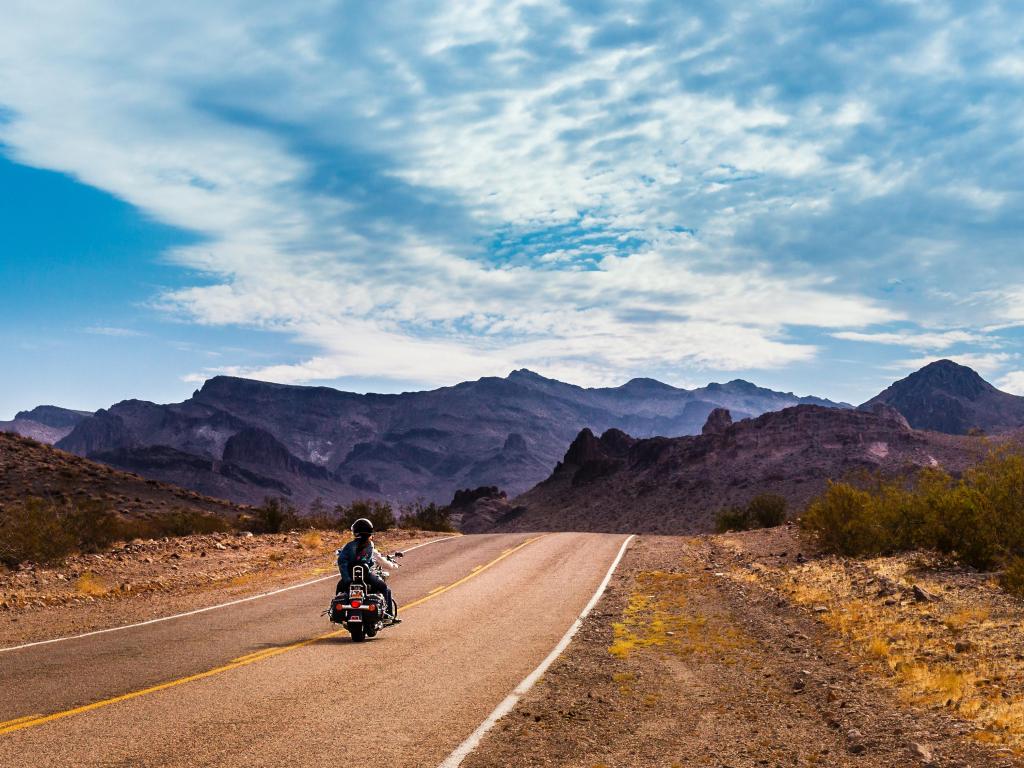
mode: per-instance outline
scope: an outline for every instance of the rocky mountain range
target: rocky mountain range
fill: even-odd
[[[718,511],[747,502],[758,493],[774,493],[785,497],[795,512],[825,488],[826,482],[866,471],[900,474],[931,466],[958,472],[978,460],[987,448],[981,439],[915,430],[897,410],[879,403],[870,409],[848,410],[802,405],[735,422],[725,408],[712,412],[700,436],[636,438],[614,428],[597,437],[589,428],[580,432],[549,478],[510,502],[491,498],[464,511],[461,520],[465,531],[559,530],[626,531],[683,534],[711,531]]]
[[[11,421],[0,421],[0,432],[16,433],[43,443],[52,444],[67,436],[80,421],[92,415],[89,411],[77,411],[50,405],[40,405],[29,411],[19,411]]]
[[[11,422],[0,422],[0,430],[15,431],[118,468],[240,503],[259,503],[266,496],[285,496],[302,508],[318,496],[330,504],[368,497],[385,498],[400,504],[419,499],[446,503],[456,489],[496,486],[513,498],[546,478],[580,431],[629,435],[631,441],[697,435],[702,428],[719,430],[708,418],[716,408],[727,409],[735,422],[798,405],[815,405],[831,410],[851,410],[847,404],[767,390],[740,379],[686,391],[651,379],[634,379],[619,387],[581,388],[520,369],[503,378],[491,377],[433,390],[392,395],[348,393],[325,387],[288,386],[230,377],[213,377],[183,403],[162,404],[130,399],[93,414],[48,406],[18,413]],[[904,414],[910,427],[959,434],[975,429],[994,434],[1024,426],[1024,398],[1000,392],[970,369],[948,361],[938,361],[896,383],[860,407],[865,412],[882,403]],[[490,504],[493,520],[505,513],[508,500]]]
[[[1006,432],[1024,426],[1024,398],[1001,391],[986,381],[972,369],[949,360],[939,360],[896,382],[861,407],[868,408],[880,403],[893,407],[903,414],[913,428],[931,430],[952,434],[965,434],[972,430],[994,433]]]
[[[515,495],[545,478],[580,429],[623,429],[639,436],[694,434],[714,407],[728,407],[739,416],[750,416],[800,403],[849,408],[827,400],[771,391],[740,380],[687,391],[650,379],[635,379],[619,387],[586,389],[520,369],[503,378],[491,377],[433,390],[392,395],[348,393],[325,387],[288,386],[230,377],[213,377],[183,403],[164,405],[137,400],[124,401],[80,420],[57,444],[60,448],[117,467],[234,501],[256,503],[269,495],[287,497],[301,506],[319,496],[331,503],[366,497],[383,497],[399,503],[420,499],[447,502],[457,488],[496,485]]]

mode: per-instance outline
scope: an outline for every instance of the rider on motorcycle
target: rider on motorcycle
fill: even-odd
[[[388,605],[392,623],[400,623],[391,591],[386,582],[371,570],[375,557],[381,564],[394,562],[375,549],[372,540],[374,529],[372,522],[366,518],[360,518],[353,523],[351,527],[354,539],[337,552],[337,563],[341,576],[336,589],[336,594],[346,593],[352,580],[352,566],[363,565],[365,585],[373,592],[384,595]]]

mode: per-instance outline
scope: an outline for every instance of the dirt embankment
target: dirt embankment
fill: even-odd
[[[72,556],[60,567],[24,566],[12,572],[0,567],[0,647],[140,621],[215,604],[294,583],[335,573],[334,551],[350,539],[349,535],[326,530],[277,534],[227,533],[127,542],[104,554]],[[375,536],[377,548],[386,552],[407,547],[444,534],[397,530]]]
[[[732,768],[770,766],[1022,766],[1018,752],[1023,729],[1006,716],[999,720],[981,714],[1008,713],[1022,697],[1013,651],[1024,606],[991,589],[982,578],[949,571],[892,573],[882,596],[877,585],[839,574],[880,567],[882,563],[804,562],[791,528],[729,536],[689,538],[641,537],[628,552],[606,594],[568,650],[466,762],[467,768],[538,766],[728,766]],[[994,690],[978,675],[969,678],[972,689],[943,674],[952,657],[963,657],[966,666],[1001,670]],[[892,613],[890,626],[868,621],[863,630],[847,631],[872,612],[857,606],[866,599]],[[868,646],[873,633],[881,634],[891,651],[884,659]],[[915,583],[928,592],[924,602],[913,596]],[[988,605],[988,617],[969,611]],[[884,565],[899,571],[895,558]],[[967,705],[985,690],[983,701]],[[945,697],[934,686],[949,688]]]

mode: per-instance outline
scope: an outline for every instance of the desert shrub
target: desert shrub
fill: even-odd
[[[824,495],[812,503],[802,518],[802,525],[807,529],[816,533],[819,546],[824,550],[850,556],[877,554],[884,552],[890,541],[888,532],[880,523],[876,514],[871,493],[847,483],[830,482]]]
[[[296,508],[285,500],[274,497],[267,497],[264,501],[263,505],[253,510],[252,517],[248,524],[248,528],[255,533],[279,533],[295,529],[300,526]]]
[[[759,528],[775,527],[785,522],[786,516],[787,502],[785,498],[775,494],[763,493],[754,497],[744,506],[733,506],[719,511],[716,517],[716,529],[719,533],[731,531],[741,531]]]
[[[61,508],[51,502],[38,498],[29,498],[24,501],[6,506],[0,513],[0,562],[12,568],[23,562],[50,563],[60,562],[76,548],[75,538],[64,522]]]
[[[992,453],[958,480],[939,470],[923,470],[910,482],[877,478],[866,484],[830,483],[825,493],[810,505],[801,520],[802,526],[814,534],[822,550],[850,556],[867,556],[916,549],[933,549],[951,556],[963,563],[981,569],[990,569],[1013,558],[1024,556],[1024,456],[1007,449]]]
[[[733,506],[719,511],[716,517],[716,531],[720,533],[732,531],[743,531],[748,530],[751,526],[751,520],[745,508],[737,506]]]
[[[229,522],[222,518],[192,510],[177,510],[155,517],[152,522],[157,528],[159,536],[183,536],[197,534],[208,534],[218,532],[225,532],[231,529]]]
[[[114,513],[100,502],[93,500],[83,500],[66,510],[63,516],[63,523],[81,552],[92,553],[104,551],[117,540],[123,538],[120,521]]]
[[[1003,587],[1006,591],[1020,598],[1024,598],[1024,556],[1016,556],[1010,560],[1000,580]]]
[[[746,508],[747,515],[754,527],[766,528],[779,526],[785,522],[787,509],[787,502],[785,498],[777,494],[763,493],[752,498]]]
[[[307,509],[306,515],[302,518],[302,524],[307,527],[315,529],[328,530],[333,529],[338,527],[338,520],[340,513],[344,508],[340,506],[336,507],[333,512],[329,510],[325,502],[321,497],[317,497],[310,504]]]
[[[146,518],[137,519],[120,522],[117,527],[117,538],[124,540],[137,539],[151,539],[230,531],[233,525],[227,520],[217,516],[190,509],[180,509]]]
[[[343,531],[348,530],[357,519],[366,518],[372,522],[376,531],[387,530],[396,527],[396,519],[391,506],[388,502],[379,500],[362,500],[352,502],[349,506],[339,505],[334,508],[337,519],[336,526]]]
[[[412,529],[447,532],[454,532],[455,529],[451,522],[451,514],[448,508],[438,506],[434,503],[424,506],[420,501],[403,510],[399,523],[400,527],[406,529]]]

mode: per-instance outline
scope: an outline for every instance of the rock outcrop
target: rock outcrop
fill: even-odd
[[[728,427],[732,425],[733,421],[729,410],[722,408],[715,408],[709,415],[702,429],[702,435],[717,434],[721,434],[725,432]]]
[[[943,467],[955,473],[974,462],[987,450],[983,441],[972,437],[958,437],[914,430],[900,413],[884,405],[867,411],[829,409],[816,406],[799,406],[732,423],[726,410],[713,413],[702,436],[634,440],[622,434],[596,436],[583,429],[549,478],[511,502],[526,509],[515,517],[496,523],[494,530],[582,530],[630,532],[689,533],[710,531],[718,510],[745,503],[760,492],[784,495],[795,511],[824,489],[827,481],[865,472],[903,474],[924,467]]]
[[[524,510],[510,504],[505,492],[494,486],[484,486],[474,489],[457,490],[448,508],[453,523],[464,533],[473,533],[482,532],[511,521]]]

